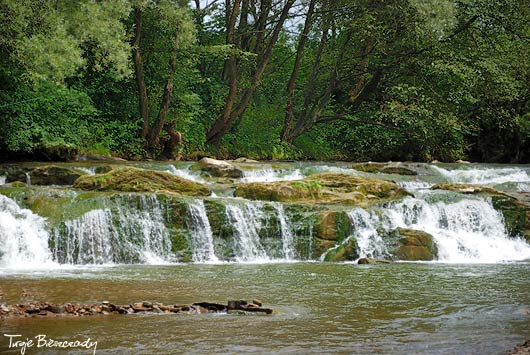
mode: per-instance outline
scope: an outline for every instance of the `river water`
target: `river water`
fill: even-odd
[[[193,263],[183,263],[176,260],[167,246],[161,248],[170,233],[162,221],[166,213],[153,196],[142,196],[135,204],[127,205],[121,197],[103,207],[95,206],[80,217],[63,221],[63,230],[50,230],[46,219],[20,206],[16,200],[0,195],[0,303],[10,304],[43,301],[55,303],[86,303],[107,301],[118,304],[146,301],[170,304],[185,304],[203,301],[224,303],[233,299],[260,299],[265,306],[280,311],[276,315],[164,314],[0,319],[0,354],[20,354],[22,350],[10,348],[6,334],[16,334],[32,339],[41,333],[54,340],[97,340],[97,354],[438,354],[500,354],[530,337],[530,245],[507,236],[502,218],[485,198],[442,196],[427,189],[437,182],[481,183],[526,198],[530,189],[530,168],[526,166],[450,165],[417,165],[422,174],[412,177],[380,174],[376,177],[396,180],[415,195],[372,212],[351,207],[348,213],[361,254],[368,256],[385,253],[378,234],[382,228],[406,227],[427,231],[433,235],[440,251],[439,260],[431,262],[401,262],[367,265],[322,262],[297,255],[292,242],[299,237],[282,204],[266,204],[231,199],[229,190],[218,188],[189,168],[190,164],[159,164],[146,166],[210,184],[223,202],[239,248],[231,262],[219,257],[203,200],[191,200],[187,203]],[[294,180],[324,171],[372,176],[354,171],[343,164],[313,164],[278,164],[244,172],[243,181],[269,181]],[[273,254],[259,241],[264,211],[271,211],[278,219],[277,232],[280,239]],[[46,243],[62,237],[76,246],[60,259]],[[87,349],[49,350],[32,347],[25,354],[92,354]],[[131,246],[127,253],[131,259],[116,259],[115,254],[129,247],[128,234],[145,238],[143,244]],[[45,190],[47,194],[76,197],[78,192],[52,187]],[[82,249],[82,245],[101,248],[97,253]],[[89,165],[85,171],[94,173]],[[39,187],[32,193],[42,193]]]
[[[57,302],[91,302],[109,300],[119,303],[130,303],[141,300],[162,302],[168,304],[202,301],[225,302],[229,299],[261,299],[266,306],[280,310],[283,314],[270,316],[242,316],[213,314],[193,315],[164,314],[95,316],[78,318],[16,319],[0,320],[2,332],[33,337],[40,333],[55,339],[94,339],[98,341],[98,354],[237,354],[241,353],[264,354],[330,354],[499,354],[529,336],[530,263],[476,264],[400,263],[377,265],[364,265],[328,263],[284,263],[280,264],[225,264],[215,265],[193,264],[162,266],[124,266],[68,269],[27,273],[12,273],[1,280],[5,296],[10,303],[19,301],[22,288],[33,298]],[[69,353],[82,354],[89,352],[80,350]],[[4,351],[7,345],[4,338],[2,344]]]

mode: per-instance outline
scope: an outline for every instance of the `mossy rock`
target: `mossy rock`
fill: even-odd
[[[347,213],[343,211],[325,210],[318,213],[316,217],[317,220],[314,227],[315,236],[321,239],[339,241],[339,242],[347,238],[352,232],[352,227],[349,219]]]
[[[417,172],[409,168],[399,165],[389,165],[384,163],[365,162],[367,163],[357,163],[352,165],[352,168],[359,171],[370,173],[378,173],[391,174],[406,175],[413,176],[418,174]]]
[[[340,262],[341,261],[352,261],[359,258],[358,249],[357,243],[355,238],[350,238],[336,247],[329,250],[324,257],[324,261]]]
[[[127,167],[112,170],[108,173],[92,175],[86,175],[81,177],[75,181],[74,187],[84,190],[113,191],[136,192],[166,192],[190,196],[207,196],[211,194],[209,188],[204,185],[182,178],[166,172]]]
[[[438,249],[432,235],[422,231],[403,228],[397,228],[391,232],[391,238],[395,239],[389,243],[391,254],[399,260],[412,261],[429,261],[437,259],[438,255]]]
[[[360,206],[384,202],[397,199],[409,195],[406,191],[398,186],[393,182],[350,175],[344,174],[315,174],[304,179],[295,181],[287,181],[263,183],[255,183],[239,184],[235,191],[235,196],[256,200],[288,202],[349,205]]]
[[[18,181],[23,182],[27,182],[29,176],[32,185],[71,185],[81,176],[86,173],[74,169],[53,165],[46,165],[44,166],[38,167],[31,169],[22,168],[9,170],[6,175],[6,182],[13,182]]]
[[[243,172],[230,163],[222,160],[218,160],[210,158],[203,158],[196,164],[195,168],[206,172],[212,176],[216,177],[233,178],[240,178],[243,176]]]
[[[492,196],[504,196],[508,198],[515,199],[515,198],[505,193],[490,187],[480,185],[472,184],[450,183],[443,183],[434,185],[431,189],[436,190],[443,190],[466,194],[480,194]]]

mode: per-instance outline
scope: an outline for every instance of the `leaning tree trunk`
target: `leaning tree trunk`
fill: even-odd
[[[143,65],[143,61],[140,50],[140,41],[142,25],[141,10],[137,7],[135,10],[134,31],[134,35],[132,43],[133,56],[136,80],[139,102],[139,111],[142,121],[142,127],[140,136],[145,139],[147,138],[149,131],[149,116],[147,92],[144,76]]]

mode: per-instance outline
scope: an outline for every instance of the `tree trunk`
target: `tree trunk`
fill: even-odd
[[[169,60],[169,68],[164,90],[163,96],[159,112],[156,120],[153,126],[150,131],[148,144],[151,149],[156,147],[159,143],[159,139],[160,133],[166,121],[168,111],[172,96],[174,85],[174,77],[176,70],[176,63],[177,57],[178,43],[179,27],[177,26],[174,37],[173,42],[174,47],[171,56]]]
[[[135,8],[134,36],[132,44],[134,65],[139,101],[139,111],[142,121],[142,129],[140,134],[143,139],[147,138],[149,131],[149,114],[147,93],[143,69],[143,62],[140,50],[141,24],[141,9]]]
[[[287,102],[283,128],[280,137],[281,141],[285,141],[290,134],[292,127],[294,115],[294,94],[295,84],[300,66],[303,52],[309,31],[312,25],[312,18],[315,4],[315,0],[310,0],[309,7],[306,16],[305,24],[298,43],[295,61],[293,67],[290,79],[287,85]]]
[[[281,14],[264,51],[258,55],[259,60],[255,71],[252,78],[250,87],[244,93],[238,104],[232,109],[235,103],[235,93],[231,94],[233,87],[232,78],[236,78],[235,84],[237,85],[237,62],[228,67],[231,71],[231,77],[229,93],[222,113],[217,119],[206,135],[206,140],[207,144],[216,144],[226,133],[234,121],[238,119],[245,111],[261,79],[270,58],[272,51],[281,31],[282,27],[295,0],[288,0],[284,6]]]

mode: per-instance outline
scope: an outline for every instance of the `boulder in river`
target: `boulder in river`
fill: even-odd
[[[391,252],[398,260],[413,261],[428,261],[437,259],[438,255],[438,249],[432,235],[422,231],[403,228],[397,228],[391,232],[390,237],[395,239]]]
[[[8,169],[6,172],[6,183],[18,181],[23,182],[31,182],[32,185],[71,185],[81,176],[85,174],[83,172],[70,168],[54,165],[46,165],[28,169],[25,168],[16,169]]]
[[[208,173],[212,176],[216,177],[235,178],[241,178],[243,175],[242,171],[230,163],[225,161],[208,158],[202,158],[197,164],[200,170]]]
[[[85,190],[110,191],[139,192],[167,192],[190,196],[207,196],[211,194],[209,188],[202,184],[182,178],[167,172],[141,169],[129,167],[125,167],[112,170],[106,173],[93,175],[86,175],[81,177],[75,181],[74,187]]]
[[[344,174],[333,174],[325,173],[312,175],[301,180],[260,183],[253,183],[239,184],[234,192],[236,196],[254,200],[306,203],[352,205],[360,206],[395,200],[408,195],[408,193],[393,182]]]

